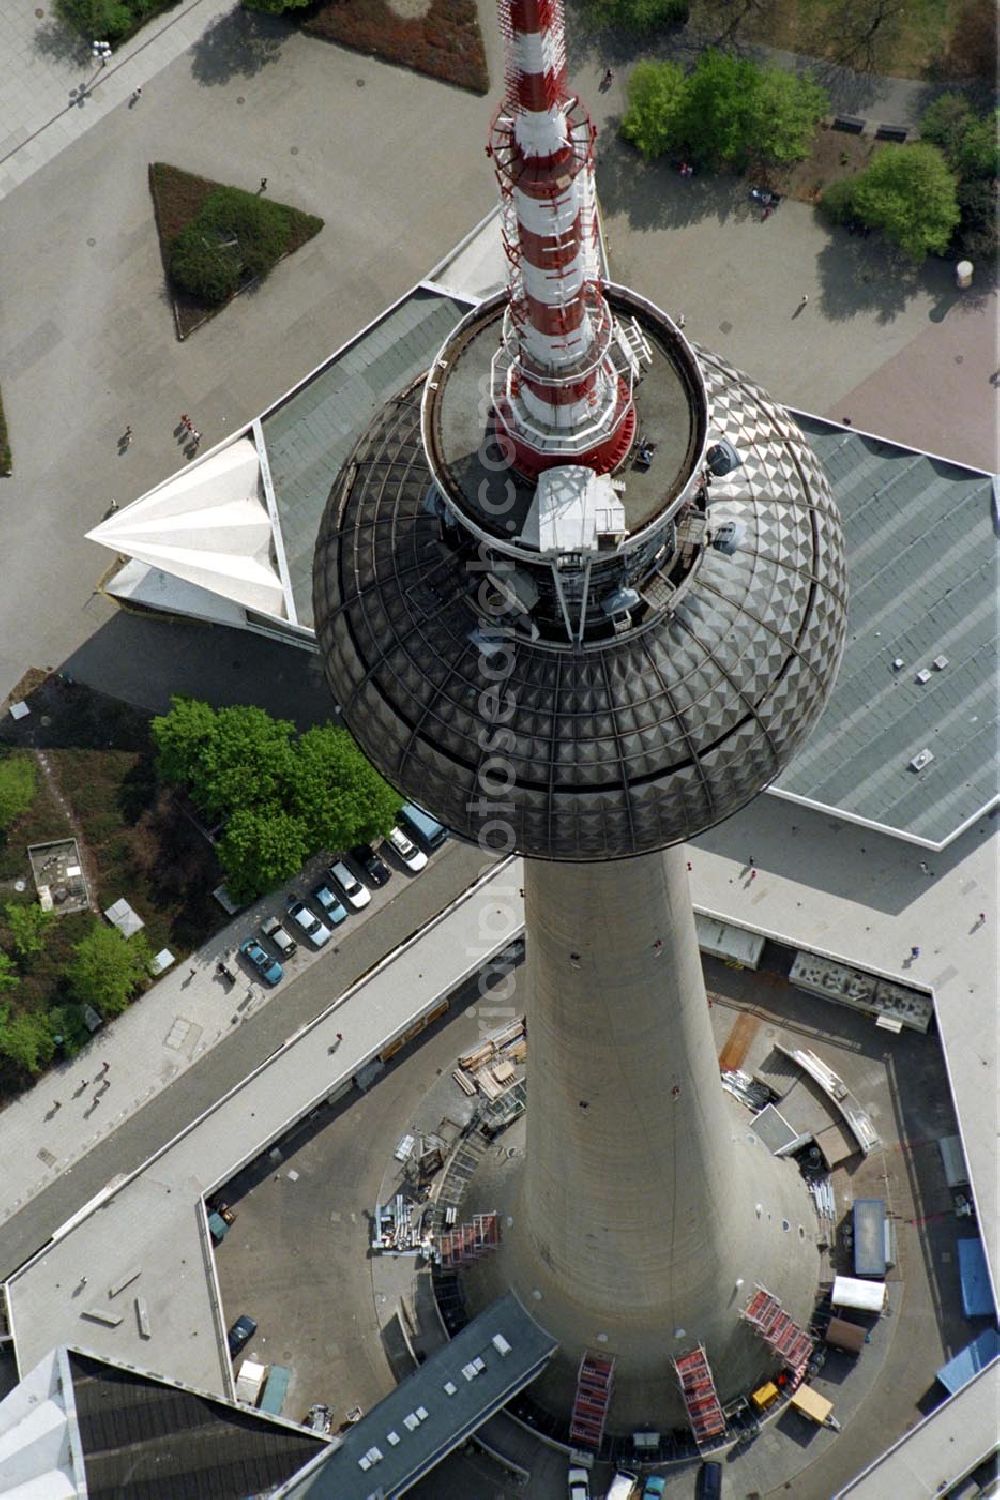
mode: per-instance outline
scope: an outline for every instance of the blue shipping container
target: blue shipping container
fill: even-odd
[[[263,1397],[259,1403],[259,1410],[275,1415],[280,1416],[291,1376],[291,1372],[288,1368],[277,1365],[272,1365],[269,1371]]]
[[[886,1248],[886,1204],[881,1199],[856,1200],[853,1207],[854,1275],[860,1278],[884,1278],[887,1269]]]

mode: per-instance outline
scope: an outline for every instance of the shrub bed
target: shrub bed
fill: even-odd
[[[397,14],[386,0],[330,0],[300,22],[304,32],[412,69],[480,95],[488,93],[489,81],[486,58],[474,0],[431,0],[426,16],[409,18]]]
[[[293,253],[322,229],[324,220],[262,196],[196,176],[165,163],[152,163],[148,169],[162,259],[172,297],[177,334],[181,340],[210,318],[247,286],[264,279],[280,260]]]
[[[116,45],[128,39],[153,17],[176,6],[180,0],[56,0],[56,10],[61,19],[88,41],[98,38]]]

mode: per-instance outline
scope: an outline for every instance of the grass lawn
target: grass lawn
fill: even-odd
[[[991,0],[904,0],[896,12],[882,0],[853,0],[851,11],[854,32],[863,32],[881,13],[885,17],[874,30],[872,69],[884,76],[923,79],[942,82],[978,75],[992,77],[996,29]],[[739,23],[738,36],[743,42],[756,42],[865,70],[863,47],[854,58],[845,55],[848,44],[840,17],[847,13],[846,4],[822,0],[772,0],[769,4],[747,9]],[[691,24],[702,34],[725,32],[725,20],[720,24],[720,0],[692,0]]]
[[[475,0],[330,0],[310,13],[300,24],[305,33],[325,39],[485,96],[489,89],[489,78]]]
[[[16,723],[7,716],[0,723],[0,740],[36,757],[39,764],[38,792],[30,809],[11,827],[0,847],[0,948],[9,948],[9,933],[1,907],[10,900],[27,900],[35,893],[25,852],[27,844],[77,836],[91,894],[100,910],[124,895],[144,920],[152,952],[168,945],[179,961],[218,928],[221,914],[210,893],[221,879],[212,849],[187,820],[172,796],[158,789],[147,717],[130,706],[51,676],[32,691],[17,690],[31,708],[31,716]],[[18,989],[5,997],[13,1012],[45,1009],[69,1001],[61,975],[74,946],[94,922],[94,913],[78,913],[51,919],[46,926],[43,952],[23,964]],[[26,1082],[0,1061],[0,1096]],[[22,895],[14,891],[17,878],[28,882]]]
[[[200,299],[175,285],[170,276],[170,251],[174,240],[198,218],[209,199],[224,185],[186,172],[167,163],[150,163],[149,176],[162,262],[172,302],[177,336],[182,340],[222,310],[233,297],[218,304]],[[292,254],[323,228],[323,220],[288,205],[274,205],[282,210],[287,219],[287,235],[279,259]],[[233,296],[257,283],[260,278],[248,277]]]

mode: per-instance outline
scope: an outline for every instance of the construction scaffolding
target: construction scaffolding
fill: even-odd
[[[597,1454],[600,1449],[613,1386],[614,1358],[587,1353],[583,1357],[579,1370],[577,1390],[571,1417],[570,1437],[572,1448]]]
[[[779,1357],[797,1380],[804,1375],[813,1347],[813,1339],[782,1309],[780,1300],[758,1285],[740,1316],[758,1333],[772,1353]]]
[[[723,1435],[726,1427],[725,1418],[704,1348],[700,1345],[673,1360],[674,1367],[678,1377],[694,1439],[699,1446]]]
[[[473,1220],[451,1229],[447,1229],[440,1235],[439,1246],[440,1265],[444,1268],[455,1269],[473,1263],[497,1247],[500,1239],[500,1228],[497,1213],[476,1215]]]
[[[467,1097],[473,1097],[480,1092],[489,1102],[498,1099],[517,1082],[520,1076],[517,1070],[526,1060],[525,1020],[521,1016],[488,1037],[469,1053],[461,1055],[452,1076]]]

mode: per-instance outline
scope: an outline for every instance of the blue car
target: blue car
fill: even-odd
[[[252,937],[240,945],[239,951],[253,967],[267,985],[276,986],[284,976],[281,964],[267,953],[258,940]]]
[[[311,897],[323,913],[327,921],[333,926],[339,925],[347,917],[347,911],[340,899],[331,889],[328,885],[321,883],[312,889]]]
[[[643,1491],[643,1500],[661,1500],[665,1493],[666,1481],[663,1476],[648,1476]]]

